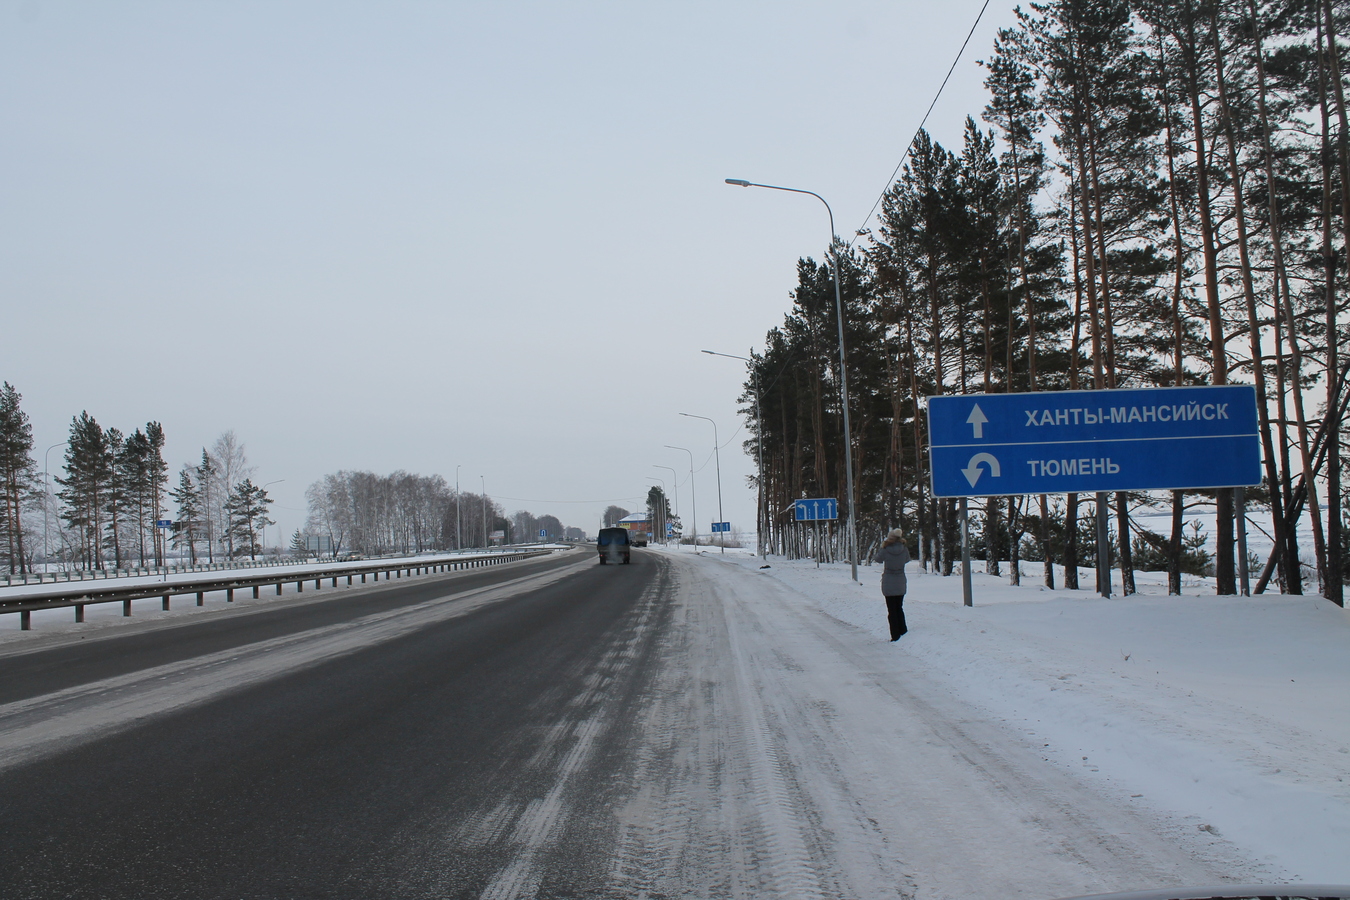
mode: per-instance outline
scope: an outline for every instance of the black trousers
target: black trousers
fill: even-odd
[[[888,616],[892,641],[897,640],[907,632],[907,628],[903,608],[904,594],[885,597],[888,611]]]

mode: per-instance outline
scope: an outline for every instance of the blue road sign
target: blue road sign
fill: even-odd
[[[793,504],[795,521],[807,521],[838,520],[838,503],[836,498],[813,498],[811,499],[796,499]]]
[[[719,532],[730,532],[730,522],[712,522],[712,532],[716,533]]]
[[[966,395],[928,398],[933,495],[943,497],[1161,489],[1200,489],[1260,484],[1260,448],[1254,387],[1246,385]]]
[[[163,529],[168,529],[173,527],[173,520],[155,520],[155,527]]]
[[[539,533],[539,537],[542,538],[546,538],[547,536],[547,531],[544,529],[540,529]]]

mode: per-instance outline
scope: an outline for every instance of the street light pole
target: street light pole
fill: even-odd
[[[480,475],[480,483],[483,491],[482,498],[484,533],[484,542],[483,547],[485,551],[489,546],[489,532],[487,516],[487,500],[484,476]]]
[[[458,553],[462,551],[461,533],[462,523],[460,508],[461,510],[461,499],[459,481],[459,471],[462,466],[456,465],[456,552]]]
[[[679,517],[678,508],[678,479],[676,471],[674,468],[653,463],[653,467],[657,467],[665,469],[672,473],[672,483],[675,500],[674,509],[674,514],[677,519]]]
[[[659,535],[662,539],[662,543],[665,543],[665,530],[664,528],[665,516],[664,510],[656,509],[652,518],[653,540],[657,535],[656,531],[659,527]],[[662,487],[663,502],[665,497],[666,489],[665,483],[663,479],[653,476],[646,476],[647,480],[659,482]]]
[[[714,445],[717,477],[719,510],[719,525],[725,526],[725,521],[723,517],[721,486],[720,481],[720,452],[716,425],[714,420],[708,417],[684,413],[679,414],[683,416],[704,419],[712,424],[714,432]],[[719,531],[721,552],[725,554],[725,531]]]
[[[848,534],[852,579],[857,582],[858,552],[852,454],[846,367],[845,337],[840,284],[841,273],[832,210],[823,197],[811,191],[756,183],[741,179],[724,179],[727,184],[744,187],[757,187],[814,196],[825,205],[829,217],[831,237],[830,250],[834,260],[834,282],[839,343],[840,367],[840,391],[845,437],[846,469],[846,487],[848,494]]]
[[[751,371],[754,387],[757,430],[758,431],[756,443],[758,474],[757,484],[758,488],[757,505],[757,546],[761,559],[766,558],[765,542],[763,534],[766,517],[764,507],[765,492],[764,487],[764,470],[762,456],[763,431],[760,396],[757,371],[754,367],[752,359],[735,355],[722,353],[704,349],[701,353],[746,361]]]
[[[679,447],[672,445],[663,445],[669,449],[674,449],[681,450],[689,454],[690,460],[690,478],[689,482],[691,491],[692,516],[693,528],[693,540],[694,552],[698,553],[697,528],[696,497],[693,480],[694,469],[693,466],[693,456],[692,451],[687,448]]]
[[[280,479],[265,483],[262,487],[262,491],[265,493],[267,487],[276,483],[283,483],[286,479]],[[277,525],[278,529],[278,538],[279,544],[278,549],[280,553],[280,545],[282,538],[282,530],[278,521]],[[264,543],[265,541],[265,528],[264,530]]]
[[[60,442],[47,448],[44,454],[44,547],[43,571],[48,570],[50,553],[48,516],[51,503],[50,478],[48,465],[50,450],[60,446],[64,446],[66,442]]]

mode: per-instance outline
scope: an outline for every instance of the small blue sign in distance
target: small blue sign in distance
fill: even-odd
[[[712,522],[712,532],[716,533],[721,532],[730,532],[730,522]]]
[[[155,520],[155,526],[162,529],[167,529],[173,526],[173,520]]]
[[[838,516],[838,505],[837,498],[811,498],[794,500],[794,521],[814,521],[837,520]]]
[[[1202,489],[1260,484],[1260,445],[1254,388],[1248,384],[1170,388],[963,395],[929,398],[930,452],[934,496],[945,497],[1162,489]]]

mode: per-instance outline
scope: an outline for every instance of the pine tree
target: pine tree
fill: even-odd
[[[162,425],[156,421],[150,421],[145,428],[146,449],[145,466],[145,505],[151,527],[164,514],[167,485],[169,481],[168,466],[162,455],[166,439]],[[166,553],[164,542],[167,536],[160,528],[153,527],[154,552],[156,565],[164,565]]]
[[[254,485],[250,478],[246,478],[235,487],[226,503],[233,552],[240,556],[246,553],[254,560],[260,551],[259,533],[265,527],[275,523],[266,515],[268,506],[273,502],[263,488]]]
[[[87,567],[97,569],[103,568],[103,540],[107,517],[107,497],[113,478],[113,461],[107,436],[101,427],[86,411],[73,419],[65,456],[65,478],[57,477],[56,482],[64,488],[57,495],[63,501],[62,517],[76,533],[80,542],[79,556]]]
[[[21,396],[11,384],[5,381],[0,389],[0,501],[0,537],[4,542],[7,565],[11,573],[31,571],[31,562],[25,549],[22,512],[29,503],[35,491],[36,465],[31,456],[33,441],[31,424],[20,406]]]
[[[143,489],[146,445],[144,435],[138,430],[125,440],[119,429],[110,428],[106,431],[113,463],[113,475],[107,495],[109,537],[113,544],[115,567],[120,568],[124,565],[122,539],[133,539],[139,550],[139,565],[145,565],[144,533],[145,529],[144,512],[140,505]]]
[[[181,548],[185,546],[188,550],[191,564],[196,565],[196,544],[201,538],[203,523],[203,502],[202,493],[194,479],[195,469],[185,464],[180,471],[179,485],[177,489],[169,491],[169,496],[178,504],[178,514],[174,528],[175,547]]]
[[[217,484],[217,468],[210,454],[203,447],[201,461],[194,471],[194,477],[202,498],[202,510],[209,563],[214,564],[214,553],[217,537],[216,528],[217,516],[216,511],[219,504],[219,494]]]

